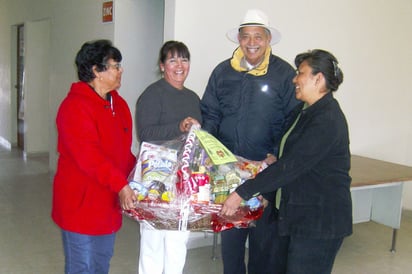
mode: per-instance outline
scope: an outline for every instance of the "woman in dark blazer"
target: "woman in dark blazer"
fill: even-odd
[[[335,57],[325,50],[313,50],[296,56],[295,61],[298,73],[293,80],[296,88],[296,98],[302,102],[291,115],[288,129],[281,142],[277,161],[252,179],[239,186],[227,199],[222,209],[221,214],[232,215],[236,211],[242,199],[246,200],[258,195],[276,190],[279,203],[279,213],[278,217],[279,239],[274,239],[274,245],[279,245],[278,265],[272,273],[297,273],[314,274],[331,273],[335,258],[344,238],[352,233],[352,206],[350,188],[351,179],[349,175],[350,163],[349,134],[346,119],[332,93],[343,82],[343,74]]]

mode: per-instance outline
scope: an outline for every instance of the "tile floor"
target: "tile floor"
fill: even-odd
[[[46,274],[63,273],[64,260],[59,230],[50,219],[52,177],[48,170],[48,158],[40,155],[30,157],[25,161],[20,151],[16,150],[9,151],[0,147],[0,273],[11,274]],[[390,228],[372,222],[354,225],[354,234],[345,240],[336,260],[333,274],[401,274],[412,273],[412,213],[404,210],[401,228],[398,233],[397,246],[397,252],[393,254],[389,251],[391,243],[392,232]],[[115,254],[111,262],[111,274],[135,274],[138,250],[138,224],[125,217],[123,226],[118,234],[115,249]],[[188,254],[184,274],[215,274],[222,273],[222,263],[219,258],[212,260],[212,246],[190,248]],[[200,233],[199,237],[207,237],[207,241],[212,239],[211,235]]]

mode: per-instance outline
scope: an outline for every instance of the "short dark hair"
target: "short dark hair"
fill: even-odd
[[[96,71],[104,71],[107,69],[106,64],[109,59],[112,59],[117,62],[121,62],[122,56],[119,50],[113,46],[111,40],[97,40],[84,43],[79,51],[76,56],[75,63],[77,67],[77,71],[78,77],[80,81],[88,82],[92,81],[95,77],[93,70],[93,66],[96,66]]]
[[[170,41],[165,42],[161,48],[159,54],[159,64],[165,64],[163,63],[165,62],[169,51],[172,56],[176,56],[175,55],[179,57],[186,58],[190,61],[190,53],[186,45],[182,42],[170,40]]]
[[[297,69],[302,62],[306,61],[308,65],[312,68],[312,74],[315,75],[320,72],[323,74],[326,80],[326,88],[331,91],[336,91],[341,83],[343,82],[343,73],[339,67],[337,59],[330,53],[324,50],[320,49],[315,49],[307,52],[301,53],[296,56],[295,60],[295,64]]]

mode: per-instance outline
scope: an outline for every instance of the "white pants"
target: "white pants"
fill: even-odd
[[[186,258],[187,248],[187,244],[190,231],[179,231],[157,230],[152,229],[141,223],[140,226],[140,244],[139,267],[139,274],[182,274]]]

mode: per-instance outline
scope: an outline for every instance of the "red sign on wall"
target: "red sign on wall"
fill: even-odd
[[[107,2],[103,2],[102,16],[102,20],[104,23],[107,22],[112,22],[113,20],[113,1],[109,1]]]

